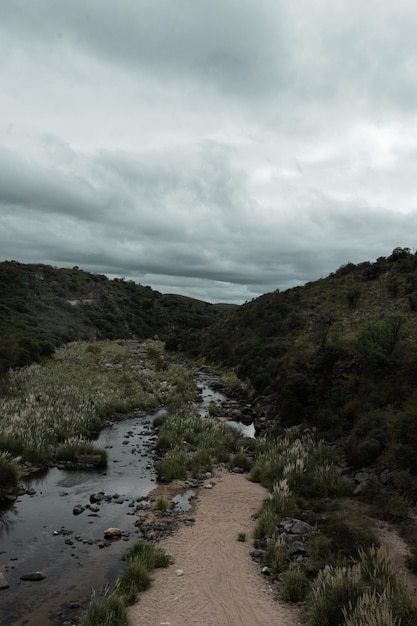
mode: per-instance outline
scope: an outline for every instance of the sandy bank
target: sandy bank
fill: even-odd
[[[175,557],[175,564],[166,569],[155,571],[153,585],[130,610],[130,619],[132,626],[264,626],[273,624],[279,626],[296,626],[301,623],[299,609],[293,606],[279,603],[275,600],[266,580],[260,575],[258,566],[252,562],[248,552],[253,548],[252,539],[255,523],[250,517],[259,510],[267,492],[259,485],[251,482],[243,475],[220,471],[215,474],[213,489],[200,489],[193,516],[196,524],[191,527],[182,525],[174,536],[164,539],[160,544],[165,551]],[[242,543],[236,539],[241,532],[246,533],[247,541]]]

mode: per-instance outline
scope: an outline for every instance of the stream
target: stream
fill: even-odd
[[[139,412],[104,428],[96,441],[97,445],[106,448],[108,453],[108,465],[105,471],[75,471],[53,468],[31,476],[21,483],[34,495],[23,494],[12,504],[0,510],[0,567],[10,587],[0,591],[0,625],[5,626],[70,626],[94,592],[98,593],[115,579],[123,567],[122,555],[139,539],[139,531],[135,526],[137,505],[156,487],[156,473],[154,465],[154,447],[156,436],[152,428],[152,420],[166,409],[145,415]],[[200,402],[196,405],[202,418],[207,414],[210,403],[220,404],[228,401],[226,397],[211,386],[216,379],[200,371],[196,380],[200,393]],[[121,541],[104,541],[104,531],[110,527],[121,528],[123,535]],[[22,581],[20,577],[25,573],[40,571],[46,576],[42,581]],[[239,429],[242,435],[253,436],[252,428],[233,421],[232,426]],[[100,492],[107,495],[100,503],[90,503],[90,496]],[[75,507],[80,507],[81,514],[74,514]]]

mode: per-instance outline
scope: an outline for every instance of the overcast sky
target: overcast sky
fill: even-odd
[[[342,264],[386,257],[396,246],[417,248],[417,2],[411,0],[157,0],[0,0],[0,260],[47,263],[59,267],[78,266],[89,271],[134,280],[165,293],[179,293],[212,302],[243,302],[275,289],[283,289],[328,275]]]

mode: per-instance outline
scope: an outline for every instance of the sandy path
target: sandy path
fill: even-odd
[[[181,526],[175,535],[160,542],[161,547],[176,558],[175,564],[166,569],[155,570],[152,586],[130,610],[130,622],[132,626],[239,626],[296,626],[300,623],[299,608],[275,601],[266,581],[260,574],[258,566],[252,562],[249,553],[253,547],[252,538],[255,522],[249,518],[260,508],[266,492],[260,485],[250,482],[242,475],[219,471],[213,479],[214,489],[201,489],[193,516],[196,522],[193,527]],[[240,532],[246,533],[246,542],[236,541]],[[178,576],[177,570],[182,570],[184,575]]]

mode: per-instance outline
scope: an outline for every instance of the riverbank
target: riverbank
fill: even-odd
[[[230,473],[224,469],[219,468],[200,490],[188,518],[195,520],[193,525],[182,524],[174,535],[162,540],[158,545],[175,558],[175,563],[165,570],[155,570],[152,586],[129,611],[131,626],[159,626],[163,624],[173,626],[261,626],[278,623],[282,626],[298,626],[302,621],[299,607],[277,601],[264,578],[260,575],[259,568],[251,559],[252,539],[255,523],[254,517],[268,493],[261,485],[249,481],[245,475]],[[245,535],[247,541],[237,541],[240,533]]]

